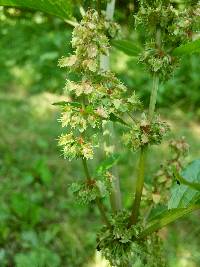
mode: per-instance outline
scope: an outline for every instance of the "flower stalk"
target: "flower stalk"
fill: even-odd
[[[98,208],[100,212],[102,219],[103,222],[109,227],[110,227],[110,223],[108,219],[106,214],[106,210],[100,198],[96,198],[96,201],[95,199]],[[91,176],[90,175],[86,159],[84,158],[82,158],[82,162],[86,178],[90,183],[92,180]]]

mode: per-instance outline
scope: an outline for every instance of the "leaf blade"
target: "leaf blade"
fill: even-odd
[[[190,205],[189,207],[180,209],[169,210],[160,215],[159,218],[156,219],[149,222],[146,228],[140,234],[138,238],[141,239],[152,233],[157,231],[169,224],[190,213],[199,209],[200,209],[200,204],[195,204],[197,205]]]
[[[101,174],[110,169],[119,162],[120,158],[120,155],[118,154],[114,154],[110,156],[105,159],[97,168],[96,172],[99,174]]]
[[[197,40],[187,43],[178,47],[173,50],[172,54],[175,56],[182,56],[187,55],[198,52],[199,54],[200,52],[200,39],[197,39]]]
[[[62,107],[66,106],[70,106],[80,108],[82,107],[80,103],[78,102],[73,102],[63,101],[59,101],[61,102],[56,102],[51,105],[58,106],[62,106]]]
[[[187,185],[183,183],[179,185],[177,184],[173,185],[172,189],[171,190],[171,197],[168,202],[168,207],[169,209],[180,208],[185,208],[191,204],[195,204],[200,198],[200,191],[196,190],[194,187],[192,188]],[[183,170],[183,172],[179,175],[182,177],[189,183],[199,184],[200,186],[200,160],[196,160],[192,162]]]
[[[141,51],[141,48],[133,44],[133,41],[127,40],[113,40],[111,43],[114,47],[121,51],[130,56],[137,57]]]
[[[175,173],[174,174],[177,180],[178,181],[180,181],[178,182],[188,186],[189,187],[198,191],[200,191],[200,183],[191,182],[187,180],[182,176],[175,170]]]
[[[29,0],[0,0],[0,6],[11,7],[23,8],[27,8],[36,10],[44,12],[54,16],[60,17],[60,18],[64,19],[68,18],[70,13],[71,13],[71,1],[69,0],[59,0],[55,1],[49,0],[33,0],[35,1]]]

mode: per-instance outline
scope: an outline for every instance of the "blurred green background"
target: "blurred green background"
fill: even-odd
[[[82,168],[78,161],[70,163],[63,159],[57,145],[57,138],[61,131],[58,121],[59,110],[54,107],[52,103],[63,98],[62,91],[67,75],[66,71],[57,67],[57,60],[63,55],[67,55],[71,50],[70,42],[72,27],[57,18],[45,15],[39,12],[21,11],[12,8],[0,9],[0,138],[0,267],[105,267],[106,263],[95,253],[95,232],[100,228],[98,213],[94,206],[86,207],[77,205],[68,191],[68,185],[74,180],[82,177]],[[187,161],[200,158],[200,67],[198,54],[183,58],[179,69],[171,80],[160,86],[158,101],[159,112],[171,123],[172,131],[168,138],[185,136],[190,145],[190,152]],[[165,254],[170,267],[200,267],[200,233],[199,214],[195,213],[163,230],[161,234],[164,240]],[[146,107],[148,103],[151,85],[151,79],[136,59],[131,58],[112,48],[111,55],[111,67],[126,85],[138,92]],[[131,201],[131,193],[128,189],[132,186],[134,178],[134,171],[137,155],[123,150],[123,155],[119,169],[121,179],[122,191],[128,193],[124,194],[123,203],[128,206]],[[148,178],[152,175],[162,162],[163,158],[171,152],[165,141],[160,149],[153,148],[148,158]],[[126,15],[117,10],[116,15],[123,25]],[[136,39],[133,29],[123,28],[124,37],[130,33]]]

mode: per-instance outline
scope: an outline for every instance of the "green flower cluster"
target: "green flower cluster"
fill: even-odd
[[[103,122],[119,118],[125,113],[140,108],[140,102],[135,93],[129,93],[125,85],[118,80],[112,72],[102,70],[100,62],[101,60],[101,55],[107,55],[110,46],[108,36],[114,36],[118,29],[114,22],[106,21],[104,16],[99,14],[94,10],[88,10],[82,20],[74,29],[72,39],[72,45],[75,54],[59,59],[59,67],[68,67],[69,71],[77,73],[80,78],[78,81],[66,80],[65,91],[73,97],[76,102],[71,103],[69,102],[63,105],[62,114],[60,119],[63,128],[67,128],[67,134],[62,134],[59,140],[59,145],[63,147],[63,152],[65,157],[70,159],[81,157],[88,159],[93,159],[93,149],[98,145],[94,139],[93,129],[95,129],[95,135],[101,132]]]
[[[70,190],[75,196],[78,202],[82,204],[87,204],[97,199],[98,198],[103,198],[109,195],[112,187],[112,180],[115,178],[108,172],[107,172],[103,175],[101,175],[101,178],[94,179],[88,180],[84,182],[78,182],[74,183],[70,186]]]
[[[160,144],[163,138],[169,130],[169,125],[165,122],[161,121],[159,117],[154,117],[153,121],[150,123],[145,113],[143,113],[140,122],[135,123],[135,124],[130,131],[124,134],[123,138],[124,142],[126,145],[130,145],[134,151],[138,150],[140,148],[149,144],[151,145],[156,144]]]
[[[63,147],[63,151],[64,157],[69,159],[70,160],[81,157],[83,157],[87,159],[92,159],[93,157],[93,150],[95,146],[93,141],[93,143],[92,143],[87,139],[82,137],[81,135],[77,136],[73,135],[73,133],[68,133],[70,134],[62,134],[59,138],[59,140],[58,145]]]
[[[145,64],[148,70],[152,73],[158,73],[160,78],[163,80],[170,78],[170,77],[173,72],[175,68],[179,66],[179,60],[178,58],[171,55],[170,53],[164,52],[164,50],[159,49],[155,48],[155,42],[149,42],[151,43],[146,43],[145,48],[143,52],[139,57],[139,61]]]
[[[103,255],[110,262],[112,266],[129,266],[130,261],[134,258],[134,251],[132,246],[134,240],[136,240],[138,235],[140,231],[140,227],[136,225],[129,227],[129,222],[130,214],[126,211],[122,211],[115,214],[111,217],[110,221],[111,227],[104,226],[98,234],[97,239],[98,244],[97,249],[101,251]]]
[[[191,39],[194,25],[196,24],[200,16],[199,7],[199,3],[191,8],[187,8],[187,10],[179,10],[174,8],[170,3],[170,1],[157,0],[150,3],[146,0],[143,0],[141,4],[140,10],[136,16],[136,25],[141,25],[148,30],[147,36],[146,47],[144,51],[140,57],[140,61],[144,63],[147,67],[150,72],[158,73],[161,79],[165,80],[169,78],[178,65],[179,59],[173,56],[173,49]]]
[[[138,266],[144,266],[153,267],[157,266],[162,267],[166,267],[165,263],[165,259],[162,250],[162,245],[160,240],[156,233],[149,236],[145,239],[139,239],[139,235],[142,230],[141,224],[133,225],[130,228],[129,224],[130,214],[126,211],[122,211],[115,214],[111,216],[110,223],[110,227],[103,226],[97,237],[97,249],[101,251],[104,257],[110,262],[111,266],[119,267],[124,266],[133,266],[137,262]]]

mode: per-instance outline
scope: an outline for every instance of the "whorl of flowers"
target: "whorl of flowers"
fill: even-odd
[[[137,237],[141,230],[139,226],[135,225],[135,226],[128,227],[129,222],[129,218],[130,214],[126,211],[122,211],[115,214],[111,217],[110,222],[111,226],[109,227],[104,226],[99,233],[97,237],[97,242],[98,244],[97,249],[101,251],[102,255],[110,262],[111,266],[128,266],[130,262],[133,262],[135,250],[133,250],[134,241],[138,238]]]
[[[179,61],[177,57],[173,56],[173,49],[190,40],[191,40],[195,25],[197,24],[200,16],[199,8],[200,4],[199,2],[191,8],[187,8],[187,10],[179,10],[174,8],[170,3],[170,1],[163,1],[159,0],[150,2],[145,0],[140,2],[142,2],[139,12],[136,16],[136,25],[141,25],[148,30],[147,34],[148,38],[146,42],[146,46],[144,51],[140,57],[140,61],[144,63],[147,67],[150,72],[159,74],[160,78],[164,80],[169,78],[178,65]]]
[[[59,145],[63,147],[64,156],[69,159],[82,157],[88,159],[93,158],[93,148],[99,144],[94,143],[92,130],[95,128],[95,134],[102,128],[103,121],[108,120],[112,120],[113,116],[119,119],[125,112],[132,111],[140,107],[140,103],[138,97],[133,93],[129,93],[125,85],[118,80],[113,73],[101,69],[100,59],[102,55],[107,55],[110,46],[108,36],[114,35],[117,29],[114,23],[105,20],[105,17],[94,10],[88,10],[82,20],[74,29],[72,36],[72,45],[75,54],[59,59],[59,67],[67,67],[69,71],[77,73],[79,77],[78,81],[66,80],[65,91],[71,95],[76,102],[72,102],[64,103],[61,118],[62,127],[67,128],[67,133],[62,134],[59,141]],[[87,137],[92,135],[92,138]]]
[[[149,144],[152,145],[156,144],[160,144],[163,138],[167,133],[169,131],[169,127],[167,123],[160,120],[158,116],[154,118],[152,122],[150,123],[146,115],[143,112],[142,117],[140,122],[135,123],[131,130],[123,136],[124,141],[127,145],[131,146],[134,151],[138,150],[140,148],[145,146]]]
[[[80,204],[87,204],[97,199],[98,198],[103,198],[109,195],[111,191],[112,186],[112,182],[115,178],[111,173],[107,171],[106,173],[102,174],[101,173],[101,177],[95,177],[95,179],[91,179],[86,181],[80,182],[76,182],[72,183],[70,187],[70,191],[73,193],[77,200]]]
[[[142,225],[135,225],[129,226],[129,218],[130,214],[126,211],[122,211],[115,214],[113,214],[110,219],[110,227],[103,226],[97,237],[97,249],[101,251],[102,255],[108,260],[113,267],[130,266],[130,263],[134,265],[140,259],[140,266],[145,266],[152,267],[156,266],[163,267],[167,267],[164,263],[162,251],[161,241],[156,234],[151,235],[147,238],[143,240],[139,240],[138,237],[142,229]]]

